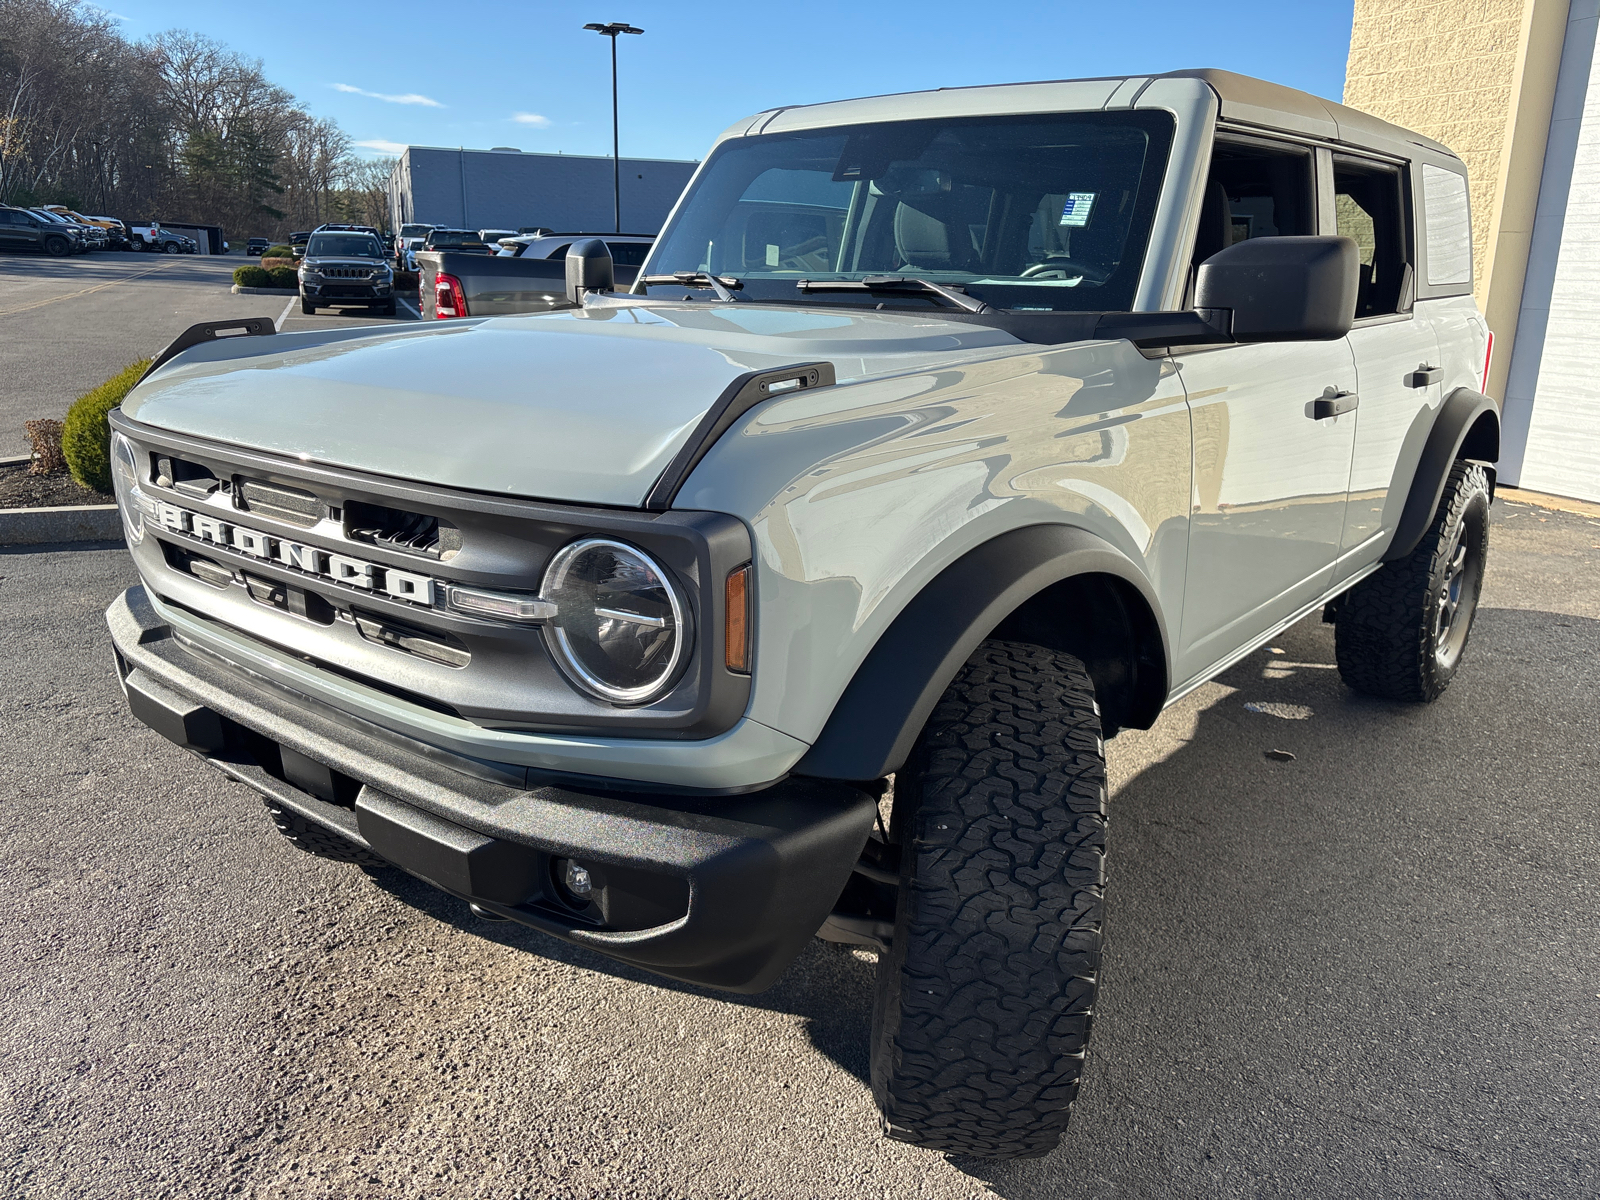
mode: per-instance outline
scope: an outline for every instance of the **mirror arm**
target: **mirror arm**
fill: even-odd
[[[1140,348],[1153,348],[1162,346],[1231,343],[1232,309],[1206,309],[1174,312],[1107,313],[1101,317],[1095,328],[1095,337],[1128,340]]]

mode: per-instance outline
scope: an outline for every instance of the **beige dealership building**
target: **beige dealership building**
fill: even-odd
[[[1505,405],[1501,478],[1507,485],[1600,501],[1600,65],[1596,61],[1600,0],[1356,0],[1344,102],[1445,142],[1461,156],[1471,172],[1476,296],[1496,337],[1487,392]]]

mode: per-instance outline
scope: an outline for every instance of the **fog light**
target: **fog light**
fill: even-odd
[[[587,869],[576,862],[569,860],[566,864],[563,878],[566,888],[578,897],[586,897],[592,892],[592,883],[590,875]]]

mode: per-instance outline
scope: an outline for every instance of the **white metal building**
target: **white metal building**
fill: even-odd
[[[1504,440],[1500,476],[1505,483],[1537,491],[1600,502],[1600,56],[1600,0],[1571,0],[1554,100],[1513,353],[1504,396]]]

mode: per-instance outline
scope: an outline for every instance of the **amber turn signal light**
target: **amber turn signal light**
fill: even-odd
[[[751,652],[750,643],[749,598],[751,565],[747,564],[729,573],[726,582],[725,628],[725,661],[727,670],[740,673],[749,673]]]

